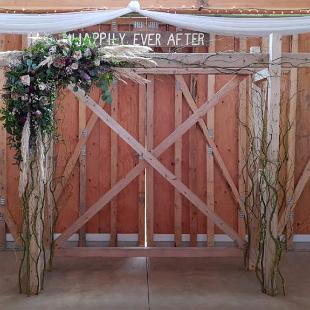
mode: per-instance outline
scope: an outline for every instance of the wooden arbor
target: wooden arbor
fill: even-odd
[[[125,178],[114,182],[114,186],[72,224],[56,241],[56,255],[104,256],[207,256],[240,255],[241,251],[237,249],[211,248],[156,248],[152,247],[128,248],[88,248],[84,247],[76,248],[65,248],[64,243],[73,233],[81,229],[85,223],[105,206],[123,189],[147,167],[150,171],[155,170],[165,178],[176,190],[176,202],[181,194],[185,196],[191,203],[205,214],[211,222],[218,226],[236,242],[239,248],[243,248],[244,238],[244,231],[237,232],[224,222],[212,209],[212,203],[206,204],[181,181],[177,169],[174,174],[159,162],[158,156],[174,143],[177,152],[179,138],[195,124],[199,123],[208,144],[211,148],[215,159],[219,165],[224,176],[230,186],[234,196],[242,211],[243,205],[242,194],[234,184],[216,147],[209,129],[202,118],[206,114],[231,90],[237,86],[244,90],[245,77],[263,69],[267,66],[272,73],[269,85],[269,106],[268,127],[273,136],[271,159],[276,161],[279,151],[277,130],[279,126],[280,82],[281,66],[285,69],[303,66],[309,66],[309,55],[291,54],[281,56],[280,44],[280,38],[273,35],[270,39],[271,53],[267,55],[263,54],[192,54],[188,55],[180,54],[162,54],[153,56],[158,63],[159,67],[155,69],[134,68],[136,72],[142,74],[176,74],[176,104],[180,105],[180,97],[184,96],[193,113],[183,124],[176,116],[177,129],[154,148],[150,140],[147,149],[135,139],[110,116],[95,102],[81,91],[75,93],[81,102],[94,112],[85,128],[90,130],[98,117],[109,126],[112,130],[138,153],[141,162],[127,174]],[[239,75],[234,78],[204,104],[198,108],[196,103],[181,74],[196,74],[203,74],[234,73]],[[71,169],[75,164],[86,141],[85,135],[81,133],[81,139],[72,158],[67,165],[64,175],[68,179]],[[9,224],[9,214],[5,208],[1,210]],[[180,239],[180,228],[176,225],[176,241]],[[276,234],[278,234],[278,224],[276,220],[272,224]],[[56,191],[56,199],[60,196],[62,189],[60,186]],[[304,184],[309,177],[308,168],[303,179]],[[285,227],[287,220],[287,215],[283,213],[282,218]],[[272,247],[267,250],[272,255]]]

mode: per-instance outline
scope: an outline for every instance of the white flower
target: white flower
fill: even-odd
[[[28,94],[26,94],[21,97],[21,98],[23,101],[27,101],[29,98]]]
[[[72,57],[77,60],[81,59],[82,57],[82,52],[80,51],[76,51],[74,52]]]
[[[73,63],[72,63],[70,67],[71,67],[72,70],[77,70],[79,66],[80,65],[76,62],[75,62]]]
[[[16,67],[20,65],[21,63],[21,61],[19,59],[15,58],[13,58],[10,63],[10,64],[12,67]]]
[[[87,57],[91,56],[92,54],[91,50],[89,49],[91,48],[87,48],[84,53],[84,56]]]
[[[95,67],[96,66],[100,66],[100,59],[96,59],[94,62]]]
[[[46,89],[46,84],[42,83],[41,82],[38,86],[39,90],[43,91],[44,90]]]
[[[23,85],[29,86],[30,84],[30,76],[28,75],[23,75],[25,76],[21,76],[20,79]]]
[[[55,54],[57,50],[57,47],[55,46],[51,46],[49,49],[49,54]]]

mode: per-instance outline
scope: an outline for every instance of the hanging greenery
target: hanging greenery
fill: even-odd
[[[1,111],[1,118],[8,133],[10,146],[16,150],[16,159],[17,163],[21,163],[21,144],[22,132],[28,116],[30,120],[30,149],[34,144],[38,133],[52,135],[55,131],[55,123],[53,111],[58,90],[72,83],[88,92],[94,81],[102,90],[103,96],[103,100],[110,103],[112,99],[109,90],[109,86],[113,79],[113,72],[110,65],[119,66],[123,64],[116,61],[111,62],[102,59],[102,51],[95,46],[90,40],[84,40],[81,45],[79,40],[69,40],[65,39],[57,40],[51,37],[47,37],[39,40],[23,53],[21,57],[12,61],[6,73],[7,82],[4,89],[5,92],[3,96],[5,102],[5,106]]]

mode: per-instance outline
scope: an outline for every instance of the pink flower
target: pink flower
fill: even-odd
[[[53,66],[57,68],[63,68],[66,64],[66,59],[63,57],[60,57],[56,58],[53,62]]]
[[[21,76],[20,79],[23,85],[29,86],[30,84],[30,76],[28,75],[23,75],[25,76]]]

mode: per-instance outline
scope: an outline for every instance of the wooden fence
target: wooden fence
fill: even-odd
[[[243,151],[246,146],[246,138],[239,119],[247,120],[247,102],[249,98],[249,82],[245,80],[235,89],[225,96],[219,104],[172,146],[157,158],[218,215],[244,238],[245,231],[239,204],[245,190],[240,175],[244,160]],[[57,116],[59,120],[59,142],[56,147],[57,179],[56,197],[58,201],[59,217],[56,232],[62,233],[120,179],[140,163],[138,154],[104,124],[71,93],[66,90],[59,97]],[[110,204],[91,219],[79,232],[80,245],[85,245],[86,239],[114,246],[118,244],[144,245],[153,246],[168,242],[179,247],[183,243],[194,247],[199,243],[212,246],[215,241],[226,241],[230,239],[178,192],[148,165],[143,173],[127,186]],[[91,97],[137,140],[149,150],[157,146],[200,106],[230,79],[230,75],[176,74],[149,74],[145,77],[151,82],[146,85],[119,82],[113,85],[113,104],[108,105],[101,101],[99,91],[95,88],[91,93]],[[298,195],[298,200],[294,220],[294,234],[310,234],[310,202],[309,167],[310,139],[310,87],[310,68],[302,68],[290,73],[284,73],[282,79],[282,123],[286,122],[288,114],[293,118],[296,126],[290,139],[291,152],[294,159],[293,170],[294,182],[287,188],[291,195]],[[6,204],[13,221],[21,228],[21,210],[17,192],[19,172],[13,164],[13,152],[5,145],[6,135],[2,128],[0,134],[0,193],[2,204]],[[252,46],[264,46],[264,41],[259,39],[239,39],[224,37],[216,37],[211,40],[209,51],[249,51]],[[310,52],[309,42],[310,35],[305,34],[294,40],[290,36],[283,39],[283,52]],[[20,49],[24,43],[22,36],[1,36],[1,47],[5,50]],[[0,220],[0,243],[4,244],[5,234],[11,231]],[[296,119],[292,109],[292,105],[296,106]],[[202,47],[201,52],[207,51]]]

